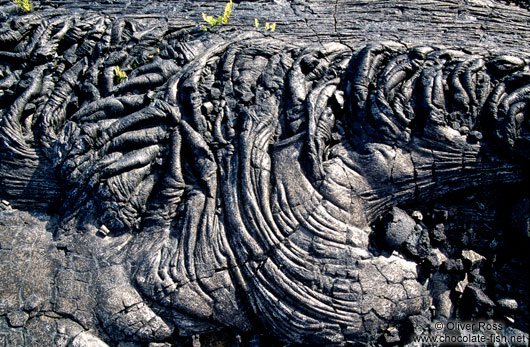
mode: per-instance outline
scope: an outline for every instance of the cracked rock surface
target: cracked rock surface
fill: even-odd
[[[197,14],[218,12],[223,2],[68,2],[44,1],[36,4],[37,11],[22,15],[14,4],[0,1],[0,302],[0,344],[73,346],[266,345],[285,343],[390,345],[411,343],[411,336],[433,332],[434,322],[480,319],[504,322],[499,334],[528,337],[528,253],[530,214],[528,179],[530,140],[530,49],[521,43],[528,34],[529,12],[513,5],[478,1],[465,4],[402,1],[383,8],[380,2],[338,1],[331,6],[302,1],[263,1],[234,3],[233,24],[204,31]],[[244,24],[258,14],[271,22],[278,18],[277,33]]]

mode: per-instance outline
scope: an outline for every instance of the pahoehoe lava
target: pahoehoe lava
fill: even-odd
[[[425,46],[411,47],[395,42],[375,43],[354,48],[338,43],[313,44],[287,41],[263,34],[226,31],[211,33],[193,29],[170,31],[163,25],[91,14],[42,16],[37,13],[3,22],[0,33],[0,176],[2,197],[19,209],[53,210],[59,217],[52,237],[74,269],[78,265],[72,254],[79,253],[96,264],[89,286],[95,294],[90,309],[64,312],[86,329],[110,336],[117,341],[170,341],[173,336],[198,334],[229,328],[245,332],[259,325],[283,341],[298,343],[372,343],[387,330],[436,306],[436,319],[447,320],[452,315],[444,298],[422,277],[419,257],[403,252],[402,239],[389,240],[386,254],[372,241],[374,224],[397,206],[428,203],[447,194],[472,188],[526,182],[529,148],[530,70],[528,56],[474,54],[468,50]],[[114,73],[116,65],[128,73],[127,79],[119,82]]]

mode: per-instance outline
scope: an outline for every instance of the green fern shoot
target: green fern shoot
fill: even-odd
[[[118,84],[125,80],[127,76],[126,72],[121,70],[119,67],[120,66],[115,66],[114,71],[114,75],[115,83]]]
[[[220,16],[216,19],[212,16],[202,13],[203,20],[207,22],[210,26],[210,29],[216,26],[221,25],[226,25],[228,22],[231,14],[232,8],[232,0],[230,0],[228,4],[225,7],[224,12],[222,16]],[[204,30],[209,30],[209,28],[205,26],[204,25]]]
[[[13,0],[19,7],[23,11],[27,13],[31,12],[33,9],[33,4],[31,0]]]

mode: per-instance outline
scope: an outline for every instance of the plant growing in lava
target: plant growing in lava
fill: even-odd
[[[273,23],[266,22],[264,27],[266,31],[267,30],[271,30],[269,31],[274,32],[276,27],[276,23],[273,22]],[[254,26],[257,28],[261,27],[260,26],[259,22],[257,18],[254,18]]]
[[[19,7],[19,8],[26,13],[28,13],[32,11],[33,9],[33,4],[31,0],[13,0]]]
[[[205,31],[210,30],[216,27],[216,26],[225,25],[228,23],[231,14],[232,8],[232,0],[230,0],[228,4],[225,7],[224,12],[222,16],[220,16],[216,19],[212,16],[202,13],[202,18],[210,25],[209,29],[206,25],[203,27]]]
[[[114,69],[114,77],[115,83],[119,84],[120,83],[124,80],[125,80],[127,76],[126,72],[121,70],[118,65]]]

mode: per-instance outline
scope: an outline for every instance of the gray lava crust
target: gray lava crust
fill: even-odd
[[[506,4],[473,2],[458,10],[458,21],[447,20],[447,40],[443,42],[435,31],[445,25],[423,17],[422,6],[439,15],[452,13],[451,2],[441,1],[448,9],[430,8],[425,2],[402,2],[376,27],[355,32],[354,27],[368,20],[355,1],[338,2],[331,8],[305,1],[243,2],[235,4],[232,22],[239,11],[241,21],[209,32],[193,21],[200,11],[212,13],[224,3],[168,2],[141,7],[141,2],[82,3],[40,2],[33,13],[22,15],[13,3],[2,1],[0,11],[0,345],[32,345],[84,346],[267,345],[285,343],[315,345],[409,345],[412,335],[433,334],[435,322],[480,320],[503,323],[500,335],[528,337],[528,258],[530,211],[528,189],[530,142],[530,48],[496,23],[498,17],[520,25],[512,29],[529,36],[527,11]],[[280,7],[278,34],[243,25],[259,8],[264,16],[273,16]],[[459,41],[465,29],[482,22],[466,42]],[[494,37],[476,39],[486,24]],[[380,4],[368,2],[363,9],[379,11]],[[127,75],[123,81],[117,76],[116,66]],[[404,25],[418,18],[415,29]],[[433,37],[418,36],[422,28]]]

